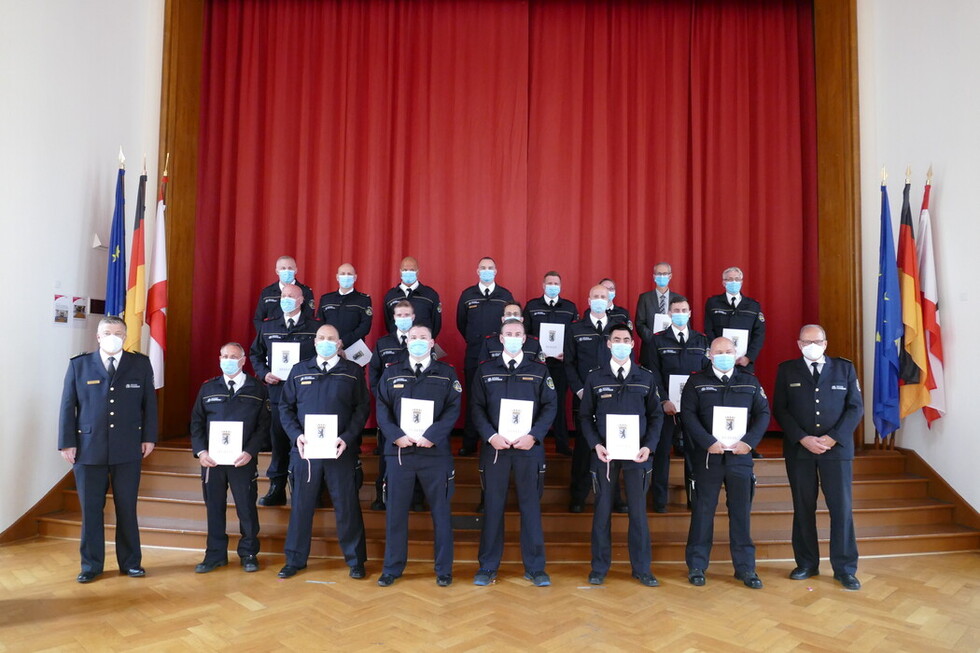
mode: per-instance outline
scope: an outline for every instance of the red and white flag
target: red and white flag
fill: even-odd
[[[918,227],[917,251],[920,280],[922,317],[928,365],[928,376],[927,385],[930,395],[929,403],[922,409],[930,429],[933,422],[945,415],[945,400],[942,339],[936,271],[931,230],[931,220],[928,206],[931,187],[931,181],[925,187]]]
[[[167,255],[165,217],[165,192],[167,181],[167,175],[165,170],[161,183],[156,215],[155,233],[149,273],[149,285],[146,302],[146,322],[149,326],[150,338],[147,355],[150,359],[153,371],[155,388],[159,389],[164,386],[164,367],[166,347],[166,315],[168,302],[167,279]]]

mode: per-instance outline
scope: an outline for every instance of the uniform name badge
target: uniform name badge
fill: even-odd
[[[689,378],[689,375],[676,375],[672,374],[669,376],[668,389],[668,400],[673,403],[677,411],[681,411],[681,399],[684,388]]]
[[[747,431],[747,407],[713,406],[712,435],[720,442],[726,450],[731,450],[736,443],[740,441]]]
[[[658,333],[664,331],[670,327],[672,323],[671,317],[666,314],[658,313],[654,315],[654,322],[653,329],[654,333]]]
[[[732,341],[735,348],[735,353],[736,359],[745,356],[749,342],[749,331],[745,329],[724,328],[722,332],[722,336]]]
[[[307,459],[337,459],[338,421],[337,415],[317,414],[310,414],[305,416],[304,433],[306,441],[303,455]]]
[[[272,374],[277,377],[283,380],[287,379],[293,366],[299,362],[300,352],[300,343],[296,342],[273,342],[271,346],[269,365]]]
[[[209,425],[208,454],[218,465],[233,465],[243,452],[243,421],[211,421]]]
[[[400,404],[400,415],[399,426],[405,434],[413,443],[418,443],[422,438],[426,430],[434,423],[434,402],[430,400],[425,400],[406,398],[402,398]]]
[[[541,323],[539,326],[539,340],[542,352],[547,357],[551,357],[556,358],[563,353],[564,349],[565,329],[565,325],[558,323]]]
[[[606,424],[605,445],[609,458],[615,460],[634,460],[638,454],[640,447],[640,424],[638,415],[626,415],[606,414]]]
[[[534,402],[526,400],[502,399],[500,403],[497,433],[509,442],[514,442],[530,432],[534,407]]]
[[[358,339],[357,341],[346,347],[344,349],[346,359],[357,364],[362,367],[367,366],[373,355],[372,351],[367,346],[362,339]]]

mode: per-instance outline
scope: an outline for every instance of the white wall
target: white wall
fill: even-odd
[[[25,0],[0,3],[0,255],[5,316],[0,327],[0,342],[4,343],[0,379],[0,531],[8,527],[47,492],[70,469],[57,452],[58,407],[68,356],[95,348],[93,320],[86,329],[58,328],[52,324],[54,292],[105,298],[106,251],[91,249],[92,232],[99,232],[106,241],[112,212],[118,148],[122,146],[127,157],[126,208],[127,228],[131,229],[142,156],[146,152],[149,172],[147,227],[152,227],[156,195],[158,134],[164,7],[163,0]]]
[[[864,382],[868,413],[867,433],[874,432],[870,421],[880,212],[880,169],[887,166],[890,204],[897,236],[905,166],[911,164],[913,171],[911,202],[916,226],[926,171],[931,163],[935,174],[930,204],[938,268],[941,319],[943,323],[948,414],[929,430],[920,412],[906,419],[896,438],[898,445],[914,449],[974,507],[980,509],[980,485],[976,470],[980,449],[976,371],[980,368],[980,349],[973,343],[970,332],[980,324],[980,304],[978,256],[980,239],[980,95],[977,91],[977,64],[980,60],[980,4],[974,0],[858,0],[858,15],[864,288],[865,360]]]

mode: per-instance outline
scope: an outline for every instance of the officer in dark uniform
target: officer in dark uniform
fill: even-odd
[[[280,420],[279,404],[284,380],[272,373],[271,355],[274,343],[300,343],[299,362],[315,355],[314,339],[320,323],[313,317],[313,313],[301,304],[302,295],[298,286],[291,284],[283,288],[280,302],[284,312],[283,316],[266,320],[259,327],[257,335],[250,348],[250,359],[257,377],[267,385],[271,407],[271,425],[270,429],[271,461],[266,473],[270,483],[268,493],[259,500],[259,505],[268,506],[285,505],[291,443],[284,430]]]
[[[528,341],[541,336],[541,325],[545,323],[566,325],[566,331],[571,324],[579,319],[578,310],[574,302],[560,296],[561,286],[561,277],[557,271],[550,271],[545,274],[543,281],[543,296],[529,300],[524,310],[527,317],[526,327],[530,335]],[[558,407],[553,429],[558,453],[565,455],[573,455],[569,443],[569,433],[566,415],[566,400],[568,393],[567,376],[564,365],[564,353],[556,357],[547,357],[546,363],[556,388]]]
[[[607,315],[610,319],[610,323],[622,323],[627,325],[632,330],[633,324],[629,310],[626,307],[614,304],[614,300],[617,295],[616,285],[613,279],[608,278],[604,278],[598,283],[607,289],[609,304],[606,311]]]
[[[390,333],[395,329],[393,311],[396,304],[400,301],[406,299],[412,303],[418,324],[428,326],[432,329],[434,338],[440,333],[442,324],[442,309],[439,294],[431,287],[421,284],[418,280],[419,265],[415,257],[405,257],[400,264],[400,283],[388,291],[384,297],[384,311],[386,332]]]
[[[686,434],[692,441],[695,480],[693,508],[686,550],[689,583],[697,586],[704,585],[713,537],[713,521],[722,482],[726,487],[730,546],[736,577],[753,590],[763,587],[755,569],[755,550],[750,531],[750,514],[755,481],[750,451],[761,439],[769,423],[770,413],[765,393],[755,376],[735,366],[735,346],[728,338],[715,338],[710,347],[712,367],[690,376],[682,394],[681,416]],[[713,433],[715,407],[744,407],[747,415],[745,434],[727,449]]]
[[[640,294],[636,310],[636,328],[643,345],[640,358],[641,364],[651,370],[656,349],[653,343],[653,337],[656,331],[656,315],[660,314],[667,315],[670,311],[670,307],[681,295],[670,290],[669,285],[672,278],[672,266],[666,262],[659,262],[654,266],[653,275],[654,289]]]
[[[609,323],[631,325],[620,316],[611,317],[607,314],[608,302],[608,290],[601,284],[593,287],[589,294],[590,311],[583,319],[572,324],[566,332],[564,361],[569,385],[573,394],[573,412],[578,413],[580,401],[584,391],[584,381],[590,371],[608,362],[610,353],[606,341]],[[591,485],[589,470],[590,450],[580,433],[573,453],[570,486],[570,512],[582,513]]]
[[[677,407],[670,401],[669,392],[670,376],[675,375],[688,375],[710,367],[710,362],[706,355],[709,346],[706,336],[691,329],[689,321],[691,314],[689,303],[685,297],[674,293],[668,310],[672,323],[670,327],[654,335],[644,346],[642,351],[643,357],[649,360],[656,377],[665,417],[659,441],[653,457],[653,474],[652,491],[654,512],[667,513],[669,487],[670,450],[674,442],[683,440],[683,429]],[[685,449],[685,483],[690,494],[690,482],[693,478],[693,466],[689,449]]]
[[[754,364],[760,353],[765,341],[765,319],[759,302],[741,294],[744,273],[737,267],[731,267],[724,270],[722,279],[726,292],[708,298],[705,305],[704,326],[705,335],[711,340],[722,336],[725,328],[748,330],[749,337],[745,355],[737,358],[736,365],[750,372],[754,372]]]
[[[502,354],[503,350],[499,331],[486,336],[483,340],[478,359],[480,363],[497,358]],[[542,353],[539,339],[529,334],[523,348],[524,353],[532,359],[544,362],[544,357]],[[504,313],[501,318],[501,325],[512,320],[524,322],[520,305],[516,303],[509,303],[504,308]]]
[[[82,512],[81,553],[81,570],[76,580],[81,583],[91,582],[103,572],[105,555],[104,522],[103,514],[107,492],[111,482],[116,519],[116,556],[120,572],[133,577],[144,577],[137,519],[137,499],[142,459],[151,453],[157,438],[157,406],[151,365],[147,356],[122,351],[126,333],[125,321],[110,315],[99,322],[97,333],[99,351],[72,357],[66,373],[60,411],[58,447],[64,459],[72,465]]]
[[[357,290],[354,286],[357,276],[355,268],[349,263],[343,263],[338,269],[336,277],[340,289],[321,296],[318,304],[317,317],[323,324],[331,324],[338,329],[342,342],[348,347],[367,337],[371,329],[373,317],[372,302],[370,296]]]
[[[384,456],[387,460],[387,505],[385,557],[383,571],[377,583],[382,587],[389,586],[403,573],[408,557],[408,517],[416,483],[420,482],[431,509],[433,523],[435,571],[439,587],[452,584],[453,550],[453,535],[451,513],[451,500],[454,488],[454,469],[450,439],[451,432],[459,415],[462,388],[451,365],[432,359],[431,351],[434,344],[429,327],[418,325],[409,330],[408,357],[386,367],[379,385],[377,416],[380,430],[385,434]],[[414,417],[407,415],[402,402],[407,399],[432,401],[432,423],[420,434],[404,431],[405,421]]]
[[[278,258],[276,264],[276,273],[279,278],[277,282],[263,288],[259,296],[255,313],[253,319],[254,324],[257,330],[264,321],[280,317],[283,313],[280,304],[282,289],[288,285],[297,285],[302,291],[302,304],[310,310],[314,310],[314,295],[312,289],[296,280],[297,266],[295,259],[291,256],[286,255]]]
[[[586,376],[580,412],[580,422],[585,439],[594,453],[591,460],[596,499],[592,528],[592,565],[588,580],[593,585],[602,584],[612,562],[611,537],[611,514],[613,506],[612,480],[622,472],[629,512],[628,547],[633,577],[646,586],[658,586],[658,581],[650,571],[652,552],[646,509],[646,494],[651,473],[650,455],[660,435],[663,417],[654,374],[630,361],[633,345],[632,333],[626,325],[618,324],[609,327],[607,344],[611,352],[609,364],[599,366]],[[639,450],[634,460],[611,460],[606,443],[617,435],[607,431],[607,418],[611,415],[636,415],[639,419]]]
[[[466,343],[464,362],[465,385],[469,391],[473,383],[479,361],[479,353],[485,337],[499,328],[504,308],[508,303],[514,303],[514,299],[510,291],[495,283],[496,269],[495,261],[488,256],[479,260],[477,272],[479,279],[478,284],[466,288],[461,294],[457,304],[456,314],[457,328]],[[462,446],[458,453],[462,456],[475,454],[479,436],[474,425],[472,413],[468,405],[466,415]]]
[[[522,349],[525,337],[524,324],[512,320],[501,327],[501,337],[505,352],[498,358],[481,364],[472,386],[473,420],[483,444],[480,459],[480,471],[485,493],[485,515],[478,556],[480,568],[474,578],[474,585],[489,585],[496,576],[504,546],[504,516],[511,471],[513,470],[521,519],[520,542],[526,578],[536,586],[550,586],[550,579],[545,570],[545,555],[540,503],[542,495],[546,465],[542,443],[555,417],[557,400],[546,365],[524,356]],[[502,415],[501,402],[505,399],[532,402],[529,433],[509,439],[500,434],[506,420],[525,421],[520,414]]]
[[[243,569],[247,572],[258,572],[259,526],[257,507],[257,456],[269,433],[270,413],[267,390],[263,384],[242,371],[246,361],[244,348],[239,343],[230,342],[220,348],[219,364],[223,374],[205,382],[199,392],[192,411],[191,430],[192,449],[202,468],[203,494],[207,512],[208,530],[205,557],[195,568],[195,573],[206,573],[228,564],[228,536],[226,532],[226,510],[227,494],[230,487],[239,521],[241,536],[237,549]],[[211,422],[238,421],[242,424],[242,452],[232,464],[218,464],[208,452]]]
[[[784,430],[784,456],[794,504],[792,540],[797,567],[790,574],[791,579],[802,580],[818,574],[819,552],[816,519],[818,484],[823,490],[830,517],[830,559],[835,578],[847,590],[858,590],[862,586],[856,576],[858,553],[852,513],[851,490],[854,450],[853,433],[863,417],[863,402],[855,368],[849,360],[826,356],[827,339],[823,328],[816,324],[802,327],[798,341],[803,357],[785,361],[778,368],[772,412]]]
[[[362,368],[338,355],[341,344],[336,327],[324,324],[316,331],[316,356],[296,365],[282,390],[281,413],[283,427],[293,445],[290,455],[290,469],[295,481],[289,524],[284,549],[287,563],[278,573],[280,578],[290,578],[306,566],[311,546],[313,516],[324,484],[328,490],[334,508],[338,538],[351,578],[360,579],[365,578],[366,545],[363,519],[358,495],[361,477],[357,443],[370,411],[369,399]],[[313,434],[304,434],[306,415],[337,415],[337,459],[309,459],[305,457],[306,441]]]

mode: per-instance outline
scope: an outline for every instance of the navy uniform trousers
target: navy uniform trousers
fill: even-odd
[[[497,570],[503,554],[505,529],[504,518],[511,472],[513,473],[521,517],[520,540],[522,558],[526,573],[541,571],[545,569],[545,549],[541,518],[541,504],[546,466],[544,448],[538,444],[526,451],[515,449],[497,450],[485,443],[481,448],[480,473],[485,496],[484,525],[482,530],[479,551],[479,564],[481,569]]]
[[[652,554],[649,526],[646,508],[646,496],[651,476],[651,464],[649,459],[644,463],[629,461],[614,460],[607,464],[601,462],[593,451],[591,464],[595,501],[591,537],[592,555],[591,570],[606,576],[612,563],[611,516],[616,493],[614,485],[621,471],[629,517],[627,539],[632,572],[636,574],[649,574]]]
[[[81,571],[103,572],[105,553],[104,514],[107,493],[111,484],[115,512],[115,552],[120,571],[141,567],[141,553],[137,514],[137,501],[141,472],[141,461],[102,465],[74,463],[73,468],[79,499],[82,503],[83,523],[80,548]]]
[[[230,465],[219,465],[214,468],[201,468],[203,497],[206,505],[208,529],[204,562],[218,562],[227,560],[229,538],[226,531],[227,494],[229,486],[233,497],[238,518],[241,537],[238,544],[237,553],[241,558],[259,554],[259,526],[257,504],[257,459],[253,457],[248,464],[241,467]]]
[[[835,573],[856,574],[857,570],[858,552],[852,512],[852,473],[853,461],[814,456],[807,458],[785,457],[786,467],[791,487],[794,510],[792,533],[792,543],[797,565],[809,569],[818,569],[820,559],[816,520],[818,486],[822,486],[827,507],[831,517],[830,562]]]
[[[742,574],[755,570],[755,547],[750,534],[750,517],[755,479],[752,466],[735,462],[735,453],[727,452],[723,454],[708,454],[707,465],[703,459],[694,461],[695,494],[685,558],[689,569],[707,569],[713,540],[714,518],[721,486],[725,485],[729,525],[730,550],[736,573]]]

